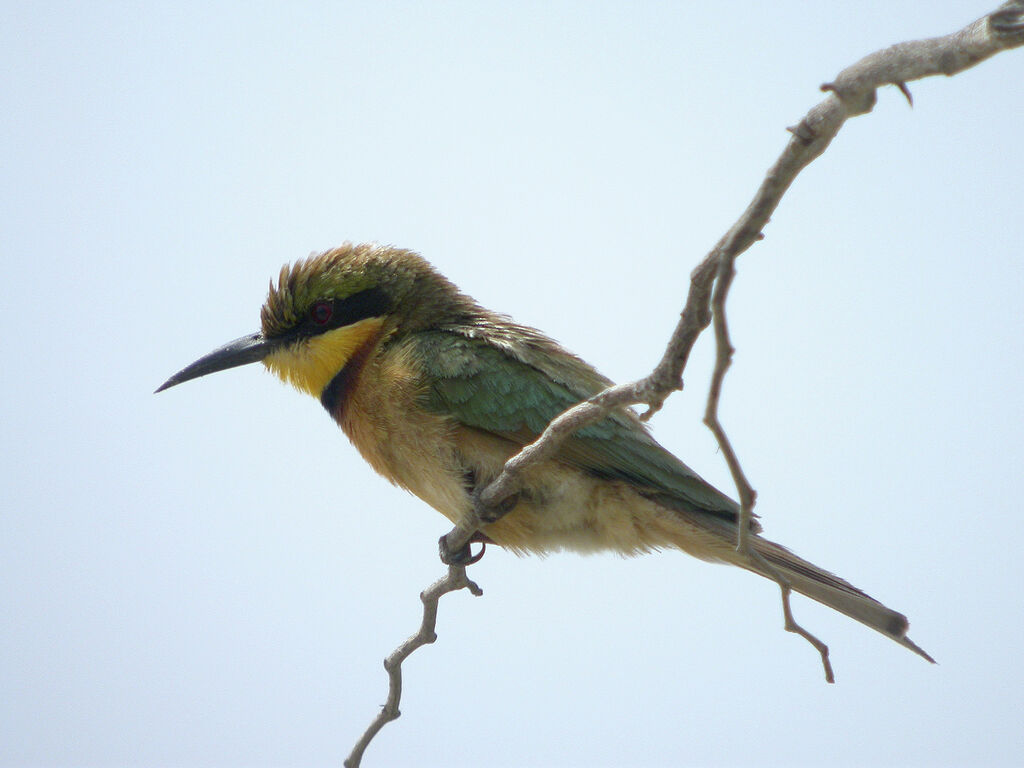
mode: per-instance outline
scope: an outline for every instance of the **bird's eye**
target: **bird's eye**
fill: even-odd
[[[310,319],[315,323],[319,325],[326,325],[330,320],[333,314],[333,307],[331,303],[327,301],[319,301],[314,304],[310,310]]]

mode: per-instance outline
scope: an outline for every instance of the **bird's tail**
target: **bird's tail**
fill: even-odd
[[[877,631],[921,656],[930,662],[935,663],[932,657],[907,637],[908,621],[905,616],[887,607],[844,580],[799,557],[780,545],[755,535],[750,540],[756,552],[781,576],[788,582],[792,589],[856,620]],[[734,561],[738,565],[773,580],[774,575],[755,559],[738,558]]]

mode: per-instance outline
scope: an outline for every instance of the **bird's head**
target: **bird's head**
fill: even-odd
[[[276,285],[271,281],[268,297],[261,311],[261,331],[234,340],[201,358],[167,380],[157,392],[188,380],[226,369],[260,361],[282,379],[319,398],[325,387],[356,354],[392,335],[462,322],[474,314],[477,306],[416,253],[391,247],[347,244],[282,268]]]

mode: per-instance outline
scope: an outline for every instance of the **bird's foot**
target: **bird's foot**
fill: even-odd
[[[464,566],[472,565],[477,562],[485,555],[486,545],[490,540],[478,530],[461,548],[453,549],[449,543],[448,534],[441,536],[438,542],[440,559],[445,565]],[[478,553],[473,553],[471,547],[474,542],[482,545]]]

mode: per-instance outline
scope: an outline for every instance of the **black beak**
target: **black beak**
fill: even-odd
[[[256,333],[239,338],[224,345],[199,359],[172,376],[154,392],[160,392],[183,382],[212,373],[260,361],[277,348],[278,344],[263,337],[262,333]]]

